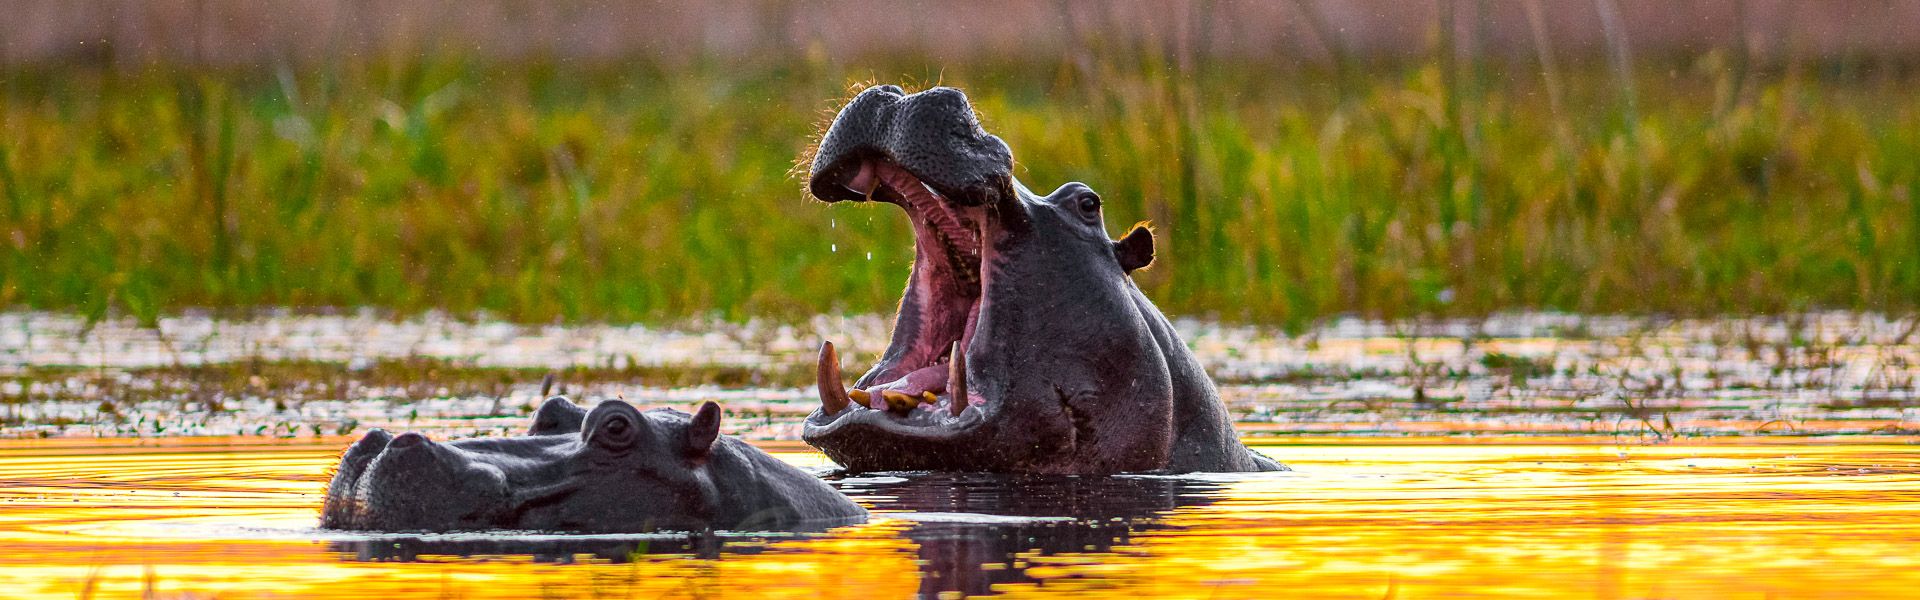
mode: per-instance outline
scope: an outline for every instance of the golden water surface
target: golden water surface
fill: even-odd
[[[1262,448],[1297,469],[1291,473],[1235,476],[1051,480],[860,478],[836,483],[876,511],[871,522],[807,536],[726,536],[710,543],[652,537],[469,535],[413,537],[348,536],[312,529],[325,479],[346,439],[280,444],[236,439],[0,441],[0,597],[375,597],[410,594],[452,598],[603,597],[883,598],[972,594],[1211,598],[1344,597],[1816,598],[1913,597],[1920,592],[1920,446],[1910,437],[1637,445],[1588,440],[1444,440],[1361,443],[1305,439]],[[817,466],[823,459],[799,446],[769,447],[796,465]],[[515,550],[522,536],[544,545]]]

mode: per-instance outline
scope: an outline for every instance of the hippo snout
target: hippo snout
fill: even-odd
[[[885,161],[904,169],[941,195],[963,205],[980,205],[1012,197],[1012,155],[1005,142],[983,130],[965,93],[953,88],[938,87],[910,95],[895,85],[874,86],[860,93],[838,114],[818,145],[810,170],[808,187],[813,196],[825,201],[864,200],[874,188],[874,161]]]
[[[462,450],[433,441],[418,433],[405,433],[395,437],[375,429],[347,451],[329,491],[322,518],[323,527],[395,530],[436,530],[482,528],[492,525],[492,517],[504,508],[507,496],[505,476],[497,467],[474,459]]]
[[[392,439],[388,444],[388,448],[395,449],[404,449],[411,448],[426,444],[427,440],[424,435],[413,432],[408,432]]]
[[[394,439],[392,435],[381,429],[373,429],[346,450],[329,484],[322,512],[321,527],[345,528],[353,526],[355,517],[359,512],[357,492],[361,479],[369,464],[383,452]]]

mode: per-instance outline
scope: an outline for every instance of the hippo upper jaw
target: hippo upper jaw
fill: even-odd
[[[898,86],[875,86],[860,93],[838,114],[814,150],[807,189],[822,201],[869,200],[877,182],[873,168],[876,163],[889,163],[911,172],[920,183],[960,205],[973,206],[1013,199],[1012,153],[1001,139],[984,131],[965,95],[957,89],[938,87],[907,96]]]
[[[506,476],[499,467],[477,459],[472,453],[409,432],[396,437],[376,429],[347,451],[329,489],[328,502],[323,508],[321,526],[330,528],[402,531],[476,529],[492,527],[509,503]]]

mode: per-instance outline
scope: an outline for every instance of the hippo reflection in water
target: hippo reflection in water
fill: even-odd
[[[338,529],[397,531],[440,531],[494,529],[601,532],[816,529],[864,520],[866,511],[813,476],[739,440],[718,435],[721,411],[713,402],[704,403],[693,416],[664,408],[642,412],[620,400],[604,401],[589,413],[562,397],[552,397],[541,406],[527,436],[434,442],[415,432],[392,436],[381,430],[371,431],[346,451],[328,489],[320,526]]]
[[[846,390],[832,343],[822,344],[816,382],[821,404],[805,421],[803,439],[852,471],[931,470],[1098,474],[1151,471],[1184,472],[1271,471],[1285,467],[1241,445],[1211,380],[1165,318],[1131,280],[1129,273],[1152,262],[1153,235],[1138,225],[1117,241],[1108,239],[1098,193],[1082,183],[1069,183],[1042,197],[1013,178],[1011,152],[1001,140],[983,130],[962,91],[941,87],[910,95],[893,85],[865,89],[841,110],[818,144],[807,186],[820,201],[882,201],[904,208],[915,232],[915,257],[890,342],[880,361]]]
[[[1041,582],[1028,568],[1046,566],[1031,556],[1089,556],[1143,543],[1148,538],[1185,527],[1169,518],[1178,511],[1192,515],[1224,496],[1231,480],[1268,477],[1264,474],[1192,477],[1155,475],[1098,477],[1035,474],[949,473],[911,473],[874,477],[845,474],[829,477],[828,482],[843,492],[872,503],[877,513],[905,521],[880,527],[840,529],[831,535],[838,540],[899,538],[911,543],[872,545],[858,551],[836,545],[832,549],[784,544],[812,534],[768,534],[750,535],[703,533],[618,536],[387,536],[331,542],[330,548],[348,560],[411,561],[453,556],[523,555],[537,562],[573,562],[585,557],[614,562],[642,561],[649,555],[672,555],[714,559],[770,552],[789,554],[794,567],[825,557],[837,563],[846,561],[850,551],[860,553],[853,564],[886,564],[889,557],[907,557],[918,565],[919,596],[931,598],[952,591],[969,596],[993,594],[998,586]],[[636,569],[631,576],[643,579],[658,571]]]

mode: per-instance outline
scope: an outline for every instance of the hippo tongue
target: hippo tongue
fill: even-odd
[[[819,396],[826,414],[836,414],[855,404],[878,410],[906,411],[916,408],[930,408],[938,404],[941,397],[947,397],[949,414],[958,417],[967,407],[985,405],[984,399],[968,391],[965,356],[959,341],[950,344],[950,359],[909,372],[893,381],[860,390],[847,391],[841,383],[837,352],[831,342],[822,342],[816,375]]]
[[[919,397],[925,392],[933,392],[937,395],[946,392],[949,370],[944,362],[915,370],[893,381],[875,386],[869,389],[869,393],[888,390],[900,392],[913,397]]]

